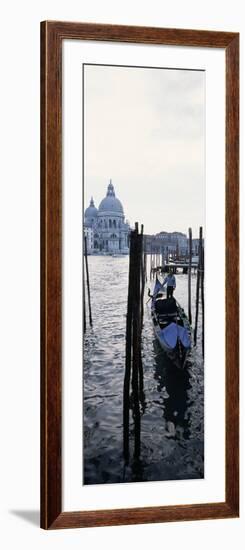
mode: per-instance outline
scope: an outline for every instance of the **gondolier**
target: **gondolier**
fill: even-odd
[[[163,288],[166,283],[167,287],[167,299],[173,297],[173,293],[176,287],[176,281],[175,276],[174,274],[170,272],[166,277],[163,282],[162,286]]]

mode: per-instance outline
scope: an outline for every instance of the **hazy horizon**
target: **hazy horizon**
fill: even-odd
[[[205,73],[201,71],[170,69],[155,69],[85,65],[84,73],[84,209],[88,206],[92,195],[97,207],[106,194],[108,184],[111,178],[117,196],[123,205],[125,217],[132,227],[136,221],[143,224],[145,233],[154,234],[163,231],[188,233],[188,227],[192,227],[193,237],[198,237],[199,226],[205,224]]]

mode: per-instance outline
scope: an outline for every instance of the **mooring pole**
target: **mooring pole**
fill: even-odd
[[[152,278],[152,244],[151,242],[150,255],[150,281]]]
[[[201,249],[202,253],[201,270],[201,291],[202,311],[202,353],[204,358],[205,335],[205,313],[204,294],[204,268],[205,262],[204,257],[205,259],[204,252],[204,246],[202,241],[202,245]]]
[[[131,366],[132,337],[132,325],[133,303],[133,279],[135,255],[135,232],[131,230],[130,237],[129,268],[128,287],[127,315],[126,320],[126,348],[125,371],[124,381],[123,398],[123,428],[124,426],[123,436],[124,456],[126,463],[128,463],[129,457],[129,412],[130,400],[129,396],[130,390]]]
[[[90,292],[89,273],[88,265],[87,250],[87,238],[85,235],[84,239],[84,243],[85,261],[86,270],[87,288],[88,298],[89,314],[89,318],[90,326],[92,326],[92,316],[91,305]]]
[[[143,242],[144,244],[144,239],[143,235],[144,227],[145,226],[141,225],[141,233],[139,237],[139,243],[140,251],[139,249],[140,259],[140,305],[141,309],[140,313],[141,319],[141,329],[142,331],[144,312],[144,299],[145,279],[145,258],[144,249]]]
[[[85,334],[86,330],[86,309],[85,294],[85,290],[84,273],[84,269],[83,272],[83,331]]]
[[[143,226],[141,226],[141,232],[139,235],[138,223],[135,223],[135,230],[131,232],[130,237],[129,279],[128,286],[128,300],[127,311],[126,334],[126,354],[123,401],[124,405],[123,410],[123,436],[124,454],[125,462],[128,463],[129,459],[129,438],[130,382],[132,383],[134,431],[134,456],[137,460],[140,455],[140,399],[143,398],[143,369],[141,355],[141,339],[142,323],[144,302],[142,298],[144,291],[145,277],[143,259]]]
[[[145,279],[145,273],[146,271],[144,263],[144,227],[145,226],[141,225],[141,233],[138,237],[139,247],[139,294],[141,295],[139,316],[138,327],[138,352],[137,350],[138,356],[138,372],[139,376],[138,383],[139,381],[138,392],[138,397],[140,400],[143,392],[143,368],[141,350],[141,338],[143,325],[144,311],[144,301]],[[140,409],[139,411],[139,455],[140,453]]]
[[[192,323],[191,304],[191,276],[192,256],[192,230],[190,227],[188,231],[189,235],[189,258],[188,277],[188,316],[190,324]]]
[[[133,407],[135,428],[134,433],[135,444],[134,449],[134,457],[139,459],[140,453],[140,420],[139,397],[140,364],[141,348],[141,298],[140,294],[141,286],[141,276],[142,254],[142,245],[143,233],[141,227],[141,234],[138,233],[138,225],[136,222],[135,227],[136,240],[135,263],[134,281],[133,304],[133,351],[132,374],[133,405]]]
[[[195,318],[194,339],[194,345],[196,345],[197,339],[198,322],[199,308],[200,278],[201,274],[202,254],[202,232],[203,230],[201,226],[199,229],[199,236],[198,257],[198,265],[197,272],[196,293],[196,309]]]
[[[161,250],[161,272],[163,271],[164,265],[164,246]]]
[[[144,257],[143,261],[144,267],[144,281],[147,282],[147,255],[148,254],[144,253]]]

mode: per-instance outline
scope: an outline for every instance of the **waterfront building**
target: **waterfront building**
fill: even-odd
[[[165,231],[163,231],[155,235],[157,238],[168,247],[169,251],[173,252],[174,251],[178,248],[180,254],[185,254],[187,249],[187,236],[184,234],[180,232],[175,231],[170,233]]]
[[[178,255],[184,255],[187,253],[188,241],[187,236],[180,232],[169,232],[163,231],[154,235],[145,235],[145,247],[147,253],[159,253],[166,254],[166,252],[170,254],[178,252]]]
[[[87,253],[89,254],[93,253],[94,241],[94,231],[92,227],[88,226],[86,227],[85,225],[84,230],[84,236],[86,237],[87,241]]]
[[[93,198],[91,198],[89,207],[85,210],[84,221],[84,231],[86,235],[90,229],[92,230],[91,237],[91,246],[90,253],[115,254],[128,254],[129,250],[129,236],[130,228],[128,222],[125,222],[124,210],[121,202],[116,196],[114,187],[110,179],[106,195],[101,201],[98,210],[95,206]]]

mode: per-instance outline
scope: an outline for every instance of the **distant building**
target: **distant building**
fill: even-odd
[[[162,241],[167,246],[170,251],[175,251],[177,246],[179,250],[180,255],[181,254],[185,254],[187,249],[187,236],[184,234],[180,232],[171,232],[171,233],[163,231],[157,234],[156,233],[156,237]]]
[[[84,235],[87,239],[87,253],[90,254],[93,252],[94,242],[94,232],[93,228],[88,226],[87,228],[85,225],[84,230]]]
[[[154,235],[145,235],[145,248],[147,253],[154,253],[169,254],[178,252],[178,255],[185,255],[187,252],[188,243],[187,236],[180,232],[169,232],[163,231]]]
[[[114,187],[110,179],[105,198],[101,202],[97,210],[92,197],[89,206],[85,211],[84,222],[84,233],[90,241],[90,253],[95,254],[103,253],[108,254],[128,254],[129,250],[129,241],[128,243],[130,229],[129,225],[125,220],[123,207],[119,199],[116,197]]]

